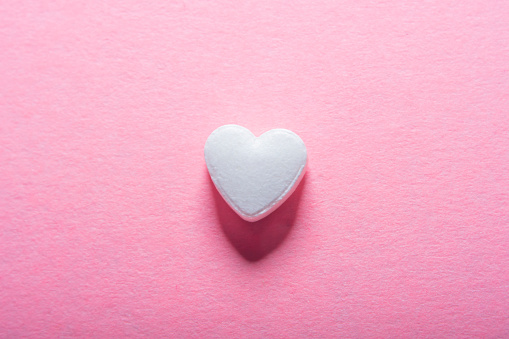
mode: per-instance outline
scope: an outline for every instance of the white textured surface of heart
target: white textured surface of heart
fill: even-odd
[[[268,215],[280,206],[293,192],[301,180],[306,170],[307,158],[307,153],[305,145],[301,138],[291,131],[284,129],[273,129],[257,137],[246,128],[236,125],[224,125],[213,131],[206,141],[204,153],[207,167],[213,182],[222,196],[237,214],[247,221],[257,221]]]

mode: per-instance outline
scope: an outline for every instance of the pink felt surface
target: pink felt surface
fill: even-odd
[[[244,1],[6,1],[0,2],[0,337],[197,337],[509,337],[509,2],[505,1]],[[294,130],[307,143],[310,170],[294,196],[269,218],[253,226],[236,219],[212,187],[203,159],[203,145],[209,133],[227,122],[243,125],[257,134],[278,127]]]

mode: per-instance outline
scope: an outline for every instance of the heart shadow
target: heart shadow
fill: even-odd
[[[256,222],[249,222],[242,219],[226,202],[216,188],[207,171],[212,196],[213,194],[218,220],[225,235],[236,250],[247,260],[253,262],[260,260],[279,246],[289,233],[295,221],[297,215],[298,207],[305,184],[307,174],[305,174],[298,186],[291,196],[277,209],[266,217]]]

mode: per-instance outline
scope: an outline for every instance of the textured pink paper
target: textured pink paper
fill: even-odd
[[[379,337],[509,337],[509,2],[505,1],[226,1],[6,1],[0,4],[0,338],[218,337],[222,338]],[[307,143],[310,169],[296,194],[268,219],[252,226],[234,218],[212,186],[203,161],[203,145],[210,132],[227,122],[243,125],[258,134],[275,127],[292,129]]]

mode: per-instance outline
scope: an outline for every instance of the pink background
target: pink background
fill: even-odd
[[[509,1],[460,1],[190,1],[35,1],[5,0],[0,3],[0,337],[311,337],[509,337]],[[210,132],[227,122],[243,125],[257,134],[276,127],[291,129],[302,137],[308,147],[309,171],[295,195],[270,217],[256,224],[243,223],[226,207],[211,185],[203,158],[203,145]]]

